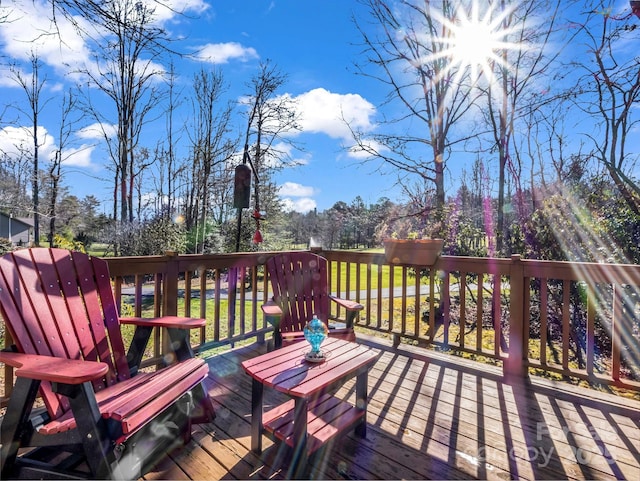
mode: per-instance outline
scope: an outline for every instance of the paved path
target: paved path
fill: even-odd
[[[142,296],[154,296],[154,289],[153,285],[146,285],[142,287]],[[122,295],[134,295],[135,291],[135,287],[122,287]],[[215,295],[215,289],[206,289],[206,299],[213,299]],[[228,288],[221,288],[220,293],[220,299],[228,299]],[[407,286],[406,293],[409,297],[415,295],[415,286]],[[401,287],[394,289],[393,298],[402,297],[403,292]],[[382,298],[389,298],[389,289],[382,289]],[[259,291],[257,294],[257,301],[264,301],[263,291]],[[360,299],[366,299],[367,294],[367,290],[360,290]],[[247,301],[252,301],[253,299],[251,290],[248,290],[246,294]],[[429,291],[428,286],[422,286],[421,295],[426,295]],[[378,296],[377,289],[371,291],[371,298],[375,300]],[[192,291],[192,298],[196,299],[199,298],[199,291]],[[184,289],[178,289],[178,296],[183,297],[185,292]],[[452,286],[451,292],[457,290],[457,286]],[[349,298],[354,299],[355,295]]]

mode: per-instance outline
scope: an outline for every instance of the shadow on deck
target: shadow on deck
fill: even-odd
[[[536,379],[526,383],[506,384],[499,368],[405,345],[395,348],[383,340],[362,335],[358,341],[380,350],[380,357],[369,374],[368,439],[362,440],[350,433],[311,459],[313,466],[311,477],[329,479],[621,479],[640,480],[640,402],[557,382]],[[240,366],[241,361],[265,352],[266,345],[252,344],[211,357],[210,392],[217,406],[217,418],[214,424],[197,426],[189,446],[164,459],[145,479],[286,479],[291,454],[289,450],[264,438],[262,455],[250,452],[251,381]],[[352,379],[337,392],[338,397],[348,400],[355,399]],[[265,409],[286,399],[266,388]]]

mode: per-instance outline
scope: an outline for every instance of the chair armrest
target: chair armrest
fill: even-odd
[[[283,313],[279,305],[275,301],[271,300],[261,305],[261,308],[265,316],[266,321],[271,325],[272,325],[275,331],[279,331],[279,327],[280,323]]]
[[[328,297],[342,307],[349,311],[361,311],[364,307],[363,305],[354,301],[344,299],[331,295]]]
[[[206,326],[206,319],[177,316],[163,316],[154,318],[130,317],[123,317],[119,319],[122,324],[136,326],[135,332],[127,354],[127,360],[132,376],[136,373],[140,365],[154,327],[167,328],[171,345],[171,349],[175,355],[175,359],[181,361],[193,357],[194,355],[189,339],[190,334],[189,330],[196,328],[202,328]]]
[[[261,306],[263,313],[267,316],[281,317],[282,315],[282,311],[279,305],[273,301],[268,301],[261,305]]]
[[[206,325],[206,319],[200,318],[195,318],[176,316],[164,316],[156,318],[126,317],[119,318],[122,324],[128,324],[146,327],[159,327],[183,329],[191,329],[205,327]]]
[[[353,329],[355,319],[358,314],[364,307],[363,305],[354,301],[343,299],[333,295],[329,295],[330,299],[342,307],[346,309],[346,328]]]
[[[0,361],[15,368],[15,376],[20,377],[43,381],[55,382],[75,385],[101,378],[108,372],[108,364],[95,361],[73,360],[48,356],[1,351],[0,354]]]

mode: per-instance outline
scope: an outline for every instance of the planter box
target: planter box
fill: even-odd
[[[385,255],[388,262],[392,264],[426,266],[432,266],[436,262],[442,251],[444,242],[443,239],[418,239],[414,240],[404,239],[391,239],[384,241],[385,251]]]

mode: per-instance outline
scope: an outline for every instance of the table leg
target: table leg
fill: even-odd
[[[308,459],[307,428],[307,419],[308,403],[307,399],[295,398],[294,420],[293,443],[294,448],[292,464],[290,468],[293,479],[305,479],[307,470]]]
[[[361,421],[354,429],[355,434],[362,438],[366,438],[366,428],[367,424],[366,420],[368,396],[368,371],[366,370],[356,376],[356,408],[364,411]]]
[[[259,454],[262,450],[262,441],[263,425],[262,421],[263,407],[263,395],[264,387],[262,383],[254,379],[252,381],[252,406],[251,429],[251,450]]]

